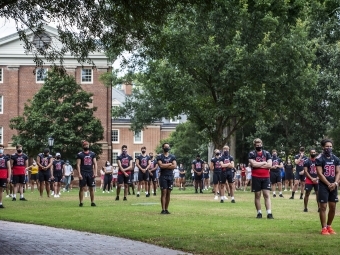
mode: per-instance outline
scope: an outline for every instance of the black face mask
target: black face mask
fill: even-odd
[[[59,156],[55,158],[59,160],[61,158]]]
[[[258,147],[255,147],[256,151],[261,151],[262,150],[262,146]]]
[[[142,154],[145,154],[146,151],[142,151]]]
[[[20,154],[22,151],[23,150],[18,149],[17,152],[18,153]]]
[[[318,155],[314,154],[309,155],[312,157],[310,158],[314,158]]]
[[[227,156],[229,155],[229,152],[228,151],[224,151],[224,155]]]
[[[44,153],[44,155],[46,158],[49,154],[48,153]]]
[[[200,161],[200,158],[195,159],[198,161]]]
[[[150,156],[150,159],[153,159],[153,156]]]
[[[85,151],[88,151],[89,149],[89,147],[83,147],[84,152]]]
[[[277,154],[275,154],[271,155],[275,158],[277,157]]]
[[[214,155],[219,156],[220,156],[220,153],[217,153]]]
[[[164,153],[165,152],[169,152],[170,148],[163,148]]]

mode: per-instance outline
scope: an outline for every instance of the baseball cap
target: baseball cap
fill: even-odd
[[[66,163],[69,163],[69,160],[66,160]]]
[[[61,154],[60,153],[56,153],[56,156],[61,156]]]

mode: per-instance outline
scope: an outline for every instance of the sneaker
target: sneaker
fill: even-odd
[[[83,203],[79,203],[79,207],[83,207]]]
[[[289,199],[294,199],[294,197],[290,197]]]
[[[131,195],[130,191],[129,190],[128,195]]]
[[[300,196],[300,200],[304,199],[303,198],[303,196]]]
[[[167,210],[163,210],[162,209],[161,214],[167,214],[166,211]]]
[[[57,198],[59,196],[55,195],[54,194],[54,198]]]
[[[115,201],[119,201],[119,196],[116,196],[116,197]]]
[[[16,201],[16,198],[14,197],[13,196],[12,201]]]
[[[336,234],[336,232],[331,228],[333,227],[329,226],[327,228],[328,233],[331,234]]]
[[[268,214],[267,217],[267,219],[274,219],[272,214]]]
[[[302,211],[307,212],[308,212],[308,209],[306,208]]]
[[[167,210],[165,210],[165,214],[169,214],[171,213]]]
[[[104,193],[105,193],[105,191],[101,192]]]
[[[214,200],[218,200],[218,196],[216,196],[215,195]]]
[[[228,200],[228,197],[224,196],[224,200]]]
[[[10,196],[11,195],[6,195],[6,198],[9,198]]]
[[[137,194],[137,197],[140,197],[140,194]]]
[[[203,193],[202,189],[200,192],[201,193]]]
[[[273,194],[273,197],[276,197],[276,194]]]
[[[258,213],[256,217],[257,218],[259,219],[262,218],[262,214],[260,213]]]
[[[231,203],[235,203],[235,200],[233,199],[232,198]]]
[[[224,200],[222,199],[221,198],[220,203],[224,203]]]
[[[283,194],[278,194],[280,195],[278,196],[283,198]]]
[[[97,205],[93,202],[91,202],[91,206],[94,207]]]
[[[67,189],[63,188],[63,192],[66,192],[66,190]]]
[[[286,189],[283,191],[286,192],[288,190]]]
[[[51,196],[55,195],[54,194],[54,191],[52,191]]]
[[[150,197],[150,196],[149,192],[147,195],[146,193],[146,197]]]
[[[1,203],[0,208],[5,208]]]
[[[156,196],[156,193],[153,193],[153,196]]]
[[[321,235],[330,235],[330,234],[327,228],[325,227],[326,228],[322,228]]]
[[[127,198],[125,197],[124,196],[123,201],[127,201]]]

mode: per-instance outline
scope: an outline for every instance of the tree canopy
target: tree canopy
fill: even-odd
[[[10,124],[10,128],[18,130],[18,135],[14,135],[13,139],[14,143],[18,143],[24,146],[30,156],[36,156],[43,148],[47,147],[47,140],[51,135],[55,140],[53,148],[53,152],[60,152],[64,158],[74,160],[77,153],[82,150],[81,140],[86,140],[92,143],[91,150],[100,155],[102,151],[100,144],[95,143],[103,139],[103,134],[104,130],[99,119],[94,117],[95,107],[88,106],[92,101],[92,94],[85,91],[76,82],[73,76],[61,75],[57,72],[51,71],[48,75],[42,87],[36,95],[25,106],[23,115],[11,119]]]

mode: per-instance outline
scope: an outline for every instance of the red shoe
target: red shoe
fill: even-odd
[[[322,228],[321,234],[324,235],[330,235],[330,233],[329,233],[327,228],[325,227],[326,228]]]
[[[328,233],[331,234],[336,234],[336,232],[331,228],[333,227],[329,226],[327,228]]]

